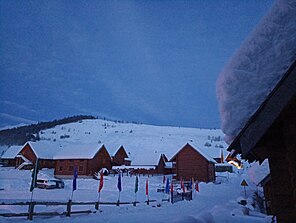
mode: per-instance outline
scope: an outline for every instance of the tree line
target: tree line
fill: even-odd
[[[30,141],[36,141],[40,140],[39,133],[42,130],[52,128],[58,125],[66,124],[74,122],[77,122],[86,119],[98,119],[94,116],[88,115],[79,115],[75,116],[67,117],[61,119],[57,119],[52,121],[42,122],[38,122],[37,124],[33,124],[24,126],[11,128],[2,130],[0,130],[0,145],[23,145],[25,142]]]

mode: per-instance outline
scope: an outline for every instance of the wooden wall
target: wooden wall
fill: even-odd
[[[182,148],[176,156],[175,158],[176,164],[176,168],[177,180],[183,179],[184,180],[188,181],[192,179],[192,176],[195,180],[207,182],[215,180],[215,174],[214,163],[212,163],[207,160],[200,154],[191,146],[188,144]]]
[[[88,175],[92,175],[96,172],[103,168],[107,168],[109,171],[112,167],[112,161],[110,156],[108,152],[104,146],[101,147],[101,148],[96,154],[93,159],[89,160],[87,168],[87,173]]]
[[[29,143],[26,143],[26,144],[22,150],[21,149],[20,153],[34,164],[35,164],[37,158],[31,147]]]
[[[89,161],[88,159],[62,159],[60,160],[56,160],[55,162],[54,169],[55,167],[54,174],[56,176],[68,176],[72,177],[74,173],[74,167],[77,166],[78,176],[87,176],[87,165]]]
[[[277,218],[278,222],[286,222],[284,223],[296,222],[296,101],[294,97],[294,101],[289,104],[289,105],[269,130],[264,136],[260,144],[265,144],[267,148],[267,157],[269,161],[271,180],[272,178],[271,191],[273,197],[271,198],[273,211]]]
[[[116,166],[125,165],[126,161],[125,163],[125,158],[128,158],[127,154],[123,146],[121,146],[116,153],[113,158],[113,165]]]

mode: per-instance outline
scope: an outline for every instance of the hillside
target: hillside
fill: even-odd
[[[175,152],[187,143],[189,143],[202,150],[213,157],[219,157],[221,149],[224,149],[224,154],[226,154],[226,145],[223,140],[223,134],[221,130],[213,129],[203,129],[178,127],[156,126],[142,124],[126,123],[121,123],[98,119],[92,120],[82,120],[78,122],[61,125],[40,132],[39,135],[41,140],[46,140],[58,145],[72,145],[86,144],[91,145],[104,144],[112,156],[120,146],[123,145],[128,153],[134,164],[152,164],[158,158],[161,153],[165,153],[169,158],[173,156]]]
[[[39,132],[46,129],[52,128],[58,125],[80,121],[84,119],[95,119],[95,116],[79,115],[77,116],[68,117],[61,119],[45,122],[40,122],[36,124],[27,125],[8,129],[0,130],[0,145],[22,145],[27,141],[37,141],[40,139],[39,136]]]
[[[220,157],[221,149],[226,156],[226,145],[223,139],[224,136],[220,129],[204,129],[177,127],[155,126],[142,124],[128,123],[124,123],[116,121],[110,121],[99,119],[92,119],[76,120],[75,118],[75,122],[68,123],[57,125],[57,121],[46,125],[42,124],[25,127],[20,126],[23,138],[17,139],[19,132],[19,128],[9,130],[6,134],[10,132],[16,133],[3,140],[11,140],[15,138],[23,145],[27,141],[41,141],[47,142],[49,148],[54,148],[58,153],[58,148],[65,147],[73,149],[85,144],[89,147],[93,147],[100,144],[104,144],[112,157],[118,149],[122,144],[132,160],[133,165],[144,165],[142,164],[152,165],[157,164],[160,154],[163,153],[170,158],[187,143],[189,143],[203,152],[212,157]],[[46,129],[40,127],[50,125],[54,127]],[[7,146],[1,149],[5,151]],[[28,136],[32,137],[25,141]],[[30,132],[26,132],[29,128]]]

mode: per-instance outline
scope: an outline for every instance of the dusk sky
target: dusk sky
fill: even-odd
[[[49,120],[77,114],[88,114],[120,120],[143,122],[148,124],[211,128],[220,128],[220,120],[216,95],[216,80],[223,67],[273,3],[271,0],[238,0],[220,1],[216,0],[176,1],[20,1],[0,0],[0,126]]]

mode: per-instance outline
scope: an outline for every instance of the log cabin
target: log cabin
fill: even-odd
[[[124,147],[121,145],[119,149],[115,152],[114,156],[112,156],[112,166],[122,166],[120,165],[130,166],[131,164],[131,160],[130,160],[126,151]]]
[[[112,162],[111,157],[108,152],[104,145],[92,145],[85,144],[81,145],[72,145],[64,146],[62,150],[54,156],[55,163],[54,168],[54,173],[55,177],[60,178],[72,178],[74,171],[75,166],[78,172],[78,177],[83,177],[87,178],[92,177],[98,173],[102,168],[106,168],[110,170],[112,166]]]
[[[200,150],[196,147],[188,143],[182,147],[169,161],[174,162],[174,171],[176,175],[176,180],[182,180],[189,181],[193,178],[196,180],[206,182],[210,182],[215,180],[215,165],[216,161]]]
[[[24,146],[10,146],[1,157],[1,162],[2,162],[4,166],[16,167],[16,157],[19,152],[20,152],[23,147]]]
[[[57,151],[61,147],[57,144],[52,143],[50,142],[39,141],[35,142],[26,142],[18,154],[15,157],[15,167],[19,169],[32,169],[38,157],[39,161],[38,164],[40,169],[45,168],[52,168],[54,167],[54,163],[53,156]]]

